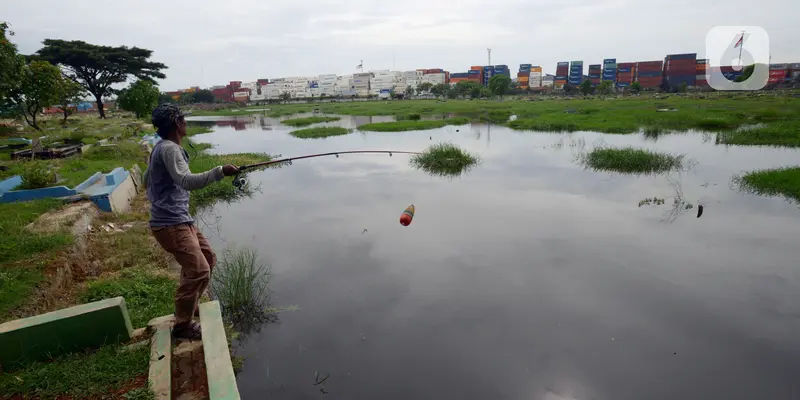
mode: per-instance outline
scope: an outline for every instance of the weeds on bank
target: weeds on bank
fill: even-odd
[[[158,274],[141,267],[122,270],[119,275],[99,279],[88,283],[85,290],[80,296],[80,301],[86,303],[121,296],[125,298],[126,305],[129,312],[131,323],[134,327],[141,327],[146,325],[148,321],[156,317],[171,314],[174,310],[174,298],[176,286],[175,280],[165,274]]]
[[[108,395],[109,391],[113,391],[121,388],[146,372],[150,357],[150,347],[146,346],[123,350],[121,346],[109,345],[90,353],[75,353],[60,357],[52,361],[31,363],[15,370],[0,374],[0,397],[11,397],[15,395],[44,398],[58,398],[65,395],[74,398],[85,398]]]

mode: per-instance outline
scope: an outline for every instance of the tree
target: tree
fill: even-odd
[[[8,101],[13,92],[18,92],[21,82],[24,66],[25,66],[24,57],[18,54],[16,45],[10,42],[8,37],[13,36],[13,32],[8,29],[8,24],[4,22],[0,22],[0,107],[5,107],[9,106]]]
[[[159,94],[158,88],[150,81],[140,79],[133,83],[127,88],[119,92],[118,99],[118,104],[123,110],[135,112],[137,118],[142,118],[150,114],[158,104]]]
[[[8,101],[13,104],[18,113],[22,115],[30,126],[37,130],[41,130],[37,122],[37,117],[44,107],[51,106],[59,101],[59,88],[62,77],[60,70],[52,64],[42,61],[34,61],[23,67],[19,87],[13,90],[9,97]]]
[[[640,83],[639,82],[635,82],[630,85],[630,89],[633,93],[637,93],[641,92],[642,88]]]
[[[752,64],[745,67],[741,76],[737,77],[734,82],[743,82],[749,79],[752,75],[755,69],[755,64]]]
[[[169,103],[174,103],[174,99],[169,95],[163,92],[159,94],[158,100],[158,104]]]
[[[181,92],[178,102],[181,104],[191,104],[196,102],[195,97],[195,93],[193,92],[183,92],[182,94]]]
[[[413,86],[408,86],[406,89],[405,93],[406,97],[410,97],[414,96],[415,92],[415,87]]]
[[[281,93],[279,97],[281,101],[288,102],[290,99],[291,101],[291,94],[287,91],[285,91]]]
[[[428,82],[420,83],[417,87],[417,92],[420,94],[427,93],[425,92],[430,92],[434,85]]]
[[[480,96],[480,89],[482,86],[475,82],[465,81],[461,81],[456,84],[454,91],[459,95],[464,97],[469,96],[473,98]]]
[[[604,95],[611,94],[613,90],[612,81],[604,80],[598,85],[596,90],[600,95]]]
[[[198,103],[215,103],[215,98],[213,94],[210,90],[206,89],[202,89],[195,92],[194,97],[194,101]]]
[[[579,87],[582,94],[584,95],[588,95],[593,93],[594,92],[594,88],[592,85],[591,81],[587,80],[584,80]]]
[[[502,96],[507,93],[510,88],[511,84],[511,80],[508,76],[500,74],[502,75],[496,75],[491,77],[488,84],[489,91],[493,94],[498,96]]]
[[[81,85],[67,77],[62,76],[57,87],[57,96],[59,104],[59,107],[63,113],[64,117],[62,123],[66,124],[68,118],[73,112],[73,108],[68,107],[71,104],[75,104],[77,108],[77,103],[81,101],[86,95],[84,88]]]
[[[444,97],[447,95],[448,89],[448,85],[446,84],[437,84],[430,89],[430,93],[437,97]]]
[[[567,94],[571,94],[577,91],[577,87],[568,83],[563,86],[564,93]]]
[[[141,80],[153,82],[155,78],[162,79],[166,77],[161,71],[167,68],[164,64],[148,60],[152,54],[151,50],[134,47],[121,46],[117,47],[93,45],[82,41],[69,41],[54,39],[44,39],[44,47],[37,52],[34,56],[63,67],[70,78],[80,83],[95,97],[100,117],[105,118],[102,97],[110,95],[114,92],[112,85],[126,82],[129,77],[133,76]]]
[[[678,91],[681,93],[685,93],[687,91],[688,87],[687,83],[686,82],[682,82],[678,87]]]

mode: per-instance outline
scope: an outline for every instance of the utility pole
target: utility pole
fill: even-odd
[[[492,49],[491,48],[487,48],[488,58],[488,64],[486,65],[492,65],[491,62],[491,53]]]

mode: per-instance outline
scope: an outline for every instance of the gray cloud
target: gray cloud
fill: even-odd
[[[476,1],[409,0],[401,2],[354,0],[349,1],[263,2],[252,0],[230,0],[223,2],[207,0],[143,0],[135,2],[50,1],[24,2],[3,0],[3,19],[9,21],[17,34],[13,39],[24,53],[36,52],[45,38],[77,39],[97,44],[138,46],[154,50],[154,59],[170,66],[161,88],[168,90],[196,85],[207,86],[238,80],[327,73],[350,74],[362,58],[366,69],[408,69],[440,67],[455,72],[486,63],[486,47],[493,47],[492,62],[509,65],[514,72],[518,64],[528,62],[541,65],[551,74],[558,60],[580,60],[593,64],[611,56],[623,61],[661,59],[666,53],[689,52],[703,53],[705,34],[714,25],[760,25],[770,32],[773,62],[800,62],[800,50],[792,41],[800,35],[800,27],[789,18],[796,4],[789,0],[776,0],[755,4],[741,0],[712,1],[682,0],[641,2],[630,0],[589,1],[519,0]]]

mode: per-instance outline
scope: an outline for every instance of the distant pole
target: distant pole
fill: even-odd
[[[491,48],[487,48],[488,60],[488,64],[486,65],[492,65],[491,62],[491,53],[492,49]]]

